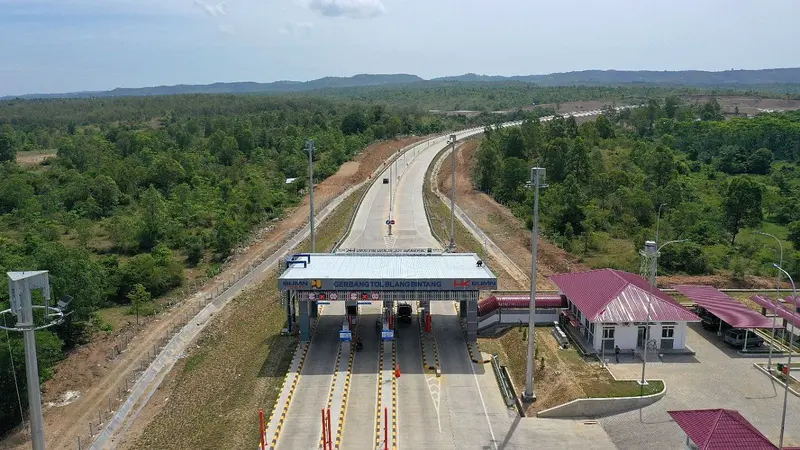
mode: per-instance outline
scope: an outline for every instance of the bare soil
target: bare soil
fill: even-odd
[[[23,167],[33,167],[41,165],[45,160],[56,157],[57,153],[54,149],[53,151],[21,151],[16,154],[16,162]]]
[[[738,116],[743,117],[750,115],[750,116],[765,112],[774,112],[794,110],[800,109],[800,100],[783,99],[773,98],[763,98],[748,96],[714,96],[722,108],[722,112],[729,118],[736,117],[736,108],[738,107]],[[713,96],[705,95],[697,95],[695,96],[684,96],[683,100],[690,104],[707,102]]]
[[[75,449],[79,435],[87,443],[90,420],[96,425],[101,416],[104,422],[109,416],[109,398],[112,409],[116,410],[120,399],[119,389],[143,361],[149,361],[154,346],[174,327],[183,325],[188,317],[193,316],[197,306],[195,300],[179,304],[137,330],[135,326],[126,326],[110,335],[96,335],[91,343],[77,348],[54,368],[55,376],[43,385],[43,399],[44,403],[58,400],[68,390],[81,392],[80,398],[65,406],[45,409],[44,418],[48,449]],[[257,231],[252,242],[239,250],[226,264],[221,274],[205,283],[192,298],[200,300],[218,289],[224,281],[248,267],[263,255],[278,248],[306,223],[309,213],[309,204],[307,195],[298,206],[286,212],[284,218]],[[352,163],[345,164],[338,172],[315,187],[315,209],[320,210],[350,186],[365,179],[394,152],[424,138],[415,136],[371,145],[359,154]],[[0,448],[26,449],[30,444],[27,430],[18,430],[7,435],[0,444]],[[236,301],[228,308],[236,308]]]

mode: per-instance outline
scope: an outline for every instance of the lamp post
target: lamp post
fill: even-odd
[[[791,344],[792,337],[790,337],[790,344],[789,348],[790,350],[788,355],[786,376],[784,398],[781,423],[780,433],[779,448],[782,450],[783,446],[786,414],[788,395],[788,388],[791,376],[790,375],[792,355]],[[792,285],[794,310],[792,315],[796,315],[797,305],[797,293],[794,281],[789,273],[783,269],[780,265],[773,263],[773,266],[785,275],[786,275]]]
[[[768,371],[771,371],[771,366],[773,350],[775,338],[775,334],[777,311],[777,300],[780,296],[780,282],[782,273],[780,269],[777,272],[776,296],[774,301],[775,309],[773,312],[771,336],[772,340],[769,347],[768,367]],[[781,241],[778,238],[771,234],[759,231],[756,231],[755,234],[771,237],[777,242],[780,250],[779,257],[779,261],[778,265],[782,267],[782,262],[783,250]],[[790,353],[791,351],[791,344],[790,346]]]
[[[456,173],[456,160],[455,145],[457,138],[456,134],[450,134],[450,142],[452,146],[451,154],[452,164],[452,190],[451,199],[450,242],[450,252],[454,252],[455,248],[454,235],[454,203],[456,191],[455,177]]]
[[[546,172],[545,168],[535,167],[531,169],[531,184],[534,190],[533,222],[531,236],[531,266],[529,312],[528,335],[527,361],[526,370],[526,383],[523,395],[523,400],[530,401],[536,399],[533,390],[534,373],[533,375],[534,364],[535,318],[535,299],[537,268],[538,238],[538,222],[539,188],[547,186],[543,184]]]
[[[668,241],[657,248],[657,242],[653,241],[649,241],[645,242],[645,254],[652,258],[652,265],[650,272],[649,288],[647,310],[647,319],[645,333],[645,342],[643,343],[642,364],[642,372],[640,384],[643,386],[647,384],[646,379],[646,369],[647,347],[650,340],[651,313],[653,292],[656,283],[657,271],[657,261],[660,251],[664,246],[675,243],[687,242],[687,239]]]
[[[308,154],[309,168],[309,186],[310,208],[310,230],[311,248],[311,252],[315,253],[316,248],[315,243],[315,219],[313,189],[313,154],[315,147],[312,139],[308,139],[306,142],[306,150]]]

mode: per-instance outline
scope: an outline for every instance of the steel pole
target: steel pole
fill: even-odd
[[[775,333],[777,313],[777,306],[778,298],[780,298],[780,283],[782,272],[777,270],[776,296],[773,303],[775,309],[772,313],[772,327],[771,331],[772,341],[770,344],[768,360],[768,372],[771,373],[771,367],[774,343],[775,339]],[[775,236],[771,234],[757,231],[756,234],[772,237],[779,244],[779,266],[782,266],[782,262],[783,250],[781,241]],[[791,351],[791,344],[790,346],[790,353]]]
[[[652,299],[655,282],[655,272],[657,265],[657,258],[658,250],[656,242],[652,242],[648,243],[645,243],[646,247],[650,244],[650,247],[655,253],[652,258],[650,274],[647,310],[647,317],[645,333],[643,345],[642,358],[642,372],[640,384],[643,386],[647,384],[646,379],[646,367],[647,349],[650,338],[650,329],[651,315]]]
[[[32,448],[34,450],[44,450],[45,444],[40,387],[35,337],[33,312],[29,281],[26,279],[20,314],[20,322],[16,325],[20,328],[26,328],[23,333],[26,367],[26,374],[28,390],[29,414]]]
[[[786,416],[788,396],[788,389],[791,376],[792,346],[793,334],[791,333],[790,336],[789,347],[789,351],[787,363],[787,371],[786,375],[783,406],[780,432],[779,449],[783,449]],[[789,273],[784,270],[781,266],[774,264],[772,265],[787,276],[792,286],[793,296],[793,304],[794,308],[793,315],[796,315],[797,305],[797,293],[794,281]]]
[[[388,226],[388,235],[391,236],[392,234],[392,227],[391,222],[393,215],[393,176],[392,163],[389,166],[389,204],[390,202],[389,209],[389,220],[390,222]]]
[[[455,248],[454,235],[454,203],[456,192],[456,157],[455,150],[456,136],[454,133],[451,137],[451,141],[452,148],[451,152],[452,166],[452,184],[451,205],[450,238],[450,251],[453,252]]]
[[[310,138],[306,143],[306,148],[308,153],[309,169],[309,184],[310,206],[310,228],[311,250],[312,254],[316,252],[315,233],[315,220],[313,188],[314,183],[313,180],[313,160],[314,142]]]
[[[538,218],[540,171],[544,172],[544,169],[538,168],[532,168],[531,173],[531,179],[534,190],[533,222],[531,236],[532,247],[531,250],[531,266],[529,312],[528,335],[528,340],[525,390],[523,394],[523,399],[530,402],[536,398],[533,390],[534,376],[534,361],[535,353],[534,349],[535,337],[535,306],[536,302],[535,297],[537,269],[538,237]]]

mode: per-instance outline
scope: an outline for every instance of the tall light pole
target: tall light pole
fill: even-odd
[[[452,146],[451,154],[452,164],[452,183],[451,206],[450,237],[450,251],[454,252],[455,248],[454,235],[454,203],[456,192],[456,161],[455,144],[457,139],[456,134],[450,134],[450,142]]]
[[[534,190],[533,222],[531,236],[531,266],[529,312],[528,335],[527,361],[526,370],[526,384],[522,399],[529,402],[536,399],[533,389],[534,376],[533,372],[534,366],[535,316],[535,302],[537,267],[538,241],[538,221],[539,187],[545,187],[544,183],[546,171],[545,168],[535,167],[531,169],[531,184]]]
[[[647,347],[650,340],[651,316],[653,292],[656,282],[658,264],[657,261],[661,250],[664,246],[675,243],[687,242],[687,239],[669,241],[658,247],[656,241],[646,241],[643,255],[650,258],[651,262],[648,298],[647,311],[647,317],[645,333],[645,337],[643,345],[642,364],[642,372],[640,384],[643,386],[647,384],[646,377],[646,369]]]
[[[783,405],[781,424],[779,446],[781,450],[783,449],[784,434],[787,405],[788,395],[788,388],[791,377],[790,375],[792,354],[791,345],[792,337],[790,337],[789,353],[787,363],[787,370],[785,384],[784,400]],[[792,285],[794,310],[792,315],[796,315],[797,305],[797,293],[794,281],[788,272],[787,272],[779,265],[773,263],[773,266],[785,275],[786,275]]]
[[[314,208],[313,185],[314,185],[313,178],[313,154],[315,147],[312,139],[308,139],[306,142],[306,150],[308,154],[309,168],[309,184],[310,206],[310,230],[311,248],[311,252],[315,253],[316,249],[315,240],[315,215]]]
[[[45,446],[44,430],[35,336],[35,331],[47,328],[61,322],[65,315],[63,311],[70,302],[59,301],[56,307],[50,305],[50,288],[48,271],[29,271],[25,272],[7,272],[10,302],[10,308],[0,311],[0,315],[10,314],[18,317],[15,327],[8,327],[3,324],[0,328],[9,331],[21,331],[23,336],[29,409],[29,418],[32,449],[37,450],[44,450]],[[43,305],[33,305],[31,291],[41,289],[45,301]],[[43,313],[34,315],[34,309],[39,309]],[[35,324],[39,316],[39,325]]]
[[[390,195],[389,202],[389,213],[388,222],[389,220],[388,227],[388,236],[392,236],[392,228],[391,221],[393,217],[393,172],[392,168],[394,163],[389,164],[389,197]]]
[[[781,270],[777,270],[777,275],[776,296],[774,301],[775,309],[773,312],[772,327],[771,333],[772,339],[770,343],[768,362],[768,371],[771,371],[771,366],[773,350],[775,338],[775,334],[777,311],[777,299],[780,298],[780,282],[782,273]],[[766,236],[773,238],[778,244],[780,252],[779,253],[779,263],[778,265],[782,267],[782,262],[783,250],[781,241],[778,238],[771,234],[759,231],[756,231],[755,234]],[[791,344],[790,346],[790,353],[791,351]]]

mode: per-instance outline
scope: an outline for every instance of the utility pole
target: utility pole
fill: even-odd
[[[777,311],[777,302],[780,297],[780,282],[782,273],[780,269],[777,270],[777,275],[776,296],[773,305],[775,305],[775,311],[773,311],[772,326],[771,336],[773,341],[769,343],[768,371],[771,372],[772,356],[775,338],[775,334]],[[781,241],[773,235],[765,232],[756,231],[755,234],[757,234],[770,237],[776,240],[779,246],[779,266],[782,267],[783,250]]]
[[[389,204],[390,202],[389,208],[389,212],[388,235],[391,236],[392,234],[392,228],[391,221],[393,217],[393,173],[392,166],[393,168],[393,163],[389,165]]]
[[[526,381],[525,390],[523,394],[523,400],[528,401],[533,401],[536,397],[533,390],[534,374],[534,361],[535,353],[534,349],[535,335],[535,304],[538,244],[538,222],[539,188],[547,186],[543,184],[546,172],[545,168],[535,167],[531,169],[531,184],[534,190],[533,223],[531,235],[531,264],[529,314],[528,333],[527,363],[526,370]]]
[[[10,308],[0,312],[0,315],[11,314],[19,318],[14,327],[0,326],[7,331],[21,331],[23,336],[29,409],[29,418],[32,446],[33,450],[44,450],[45,446],[44,430],[35,336],[35,331],[47,328],[61,322],[64,316],[62,309],[67,307],[71,300],[59,301],[57,307],[50,306],[50,288],[48,271],[29,271],[25,272],[7,272],[10,298]],[[32,305],[31,290],[41,289],[45,301],[45,305]],[[43,322],[37,327],[33,309],[43,310]]]
[[[780,432],[779,449],[783,449],[784,434],[785,428],[785,422],[787,409],[788,391],[791,378],[792,348],[793,334],[791,334],[789,342],[789,348],[784,385],[785,385],[781,424]],[[791,284],[793,293],[792,297],[793,301],[794,311],[797,311],[798,306],[797,301],[798,300],[796,287],[791,275],[780,266],[773,263],[773,267],[774,267],[787,276]]]
[[[456,184],[455,180],[456,172],[456,161],[455,144],[457,139],[456,134],[451,134],[450,139],[452,147],[451,153],[452,165],[452,184],[451,207],[450,236],[450,252],[455,252],[454,229],[454,203],[456,192]]]
[[[313,187],[314,183],[313,178],[313,154],[315,147],[312,139],[308,139],[306,142],[306,151],[308,152],[309,170],[309,184],[310,206],[310,228],[311,250],[312,254],[316,252],[315,233],[315,217],[314,206]]]

